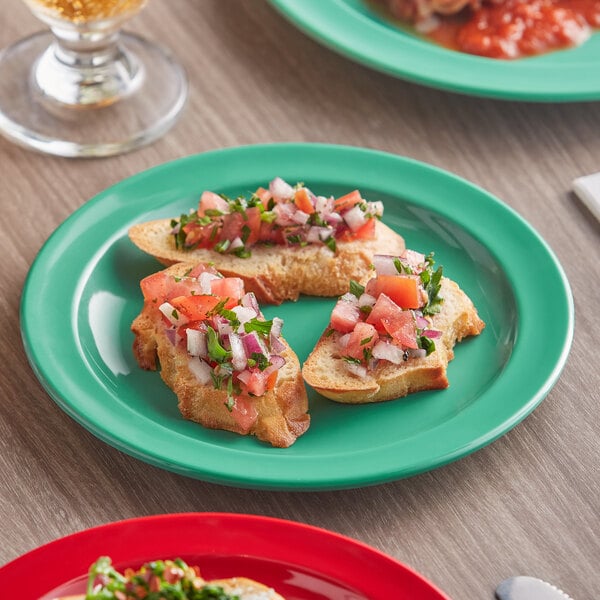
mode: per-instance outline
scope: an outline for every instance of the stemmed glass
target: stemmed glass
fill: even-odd
[[[0,133],[20,144],[43,152],[70,157],[106,156],[132,150],[153,141],[166,132],[180,114],[187,95],[187,81],[184,70],[167,50],[136,35],[122,32],[121,26],[144,7],[146,0],[24,0],[35,16],[48,25],[49,29],[21,40],[0,52]]]

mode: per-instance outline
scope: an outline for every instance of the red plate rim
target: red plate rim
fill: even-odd
[[[255,515],[226,513],[177,513],[134,518],[101,525],[65,536],[34,549],[0,568],[0,588],[7,597],[18,597],[22,600],[36,600],[68,581],[83,576],[92,562],[100,555],[110,555],[115,564],[140,563],[148,560],[189,555],[240,555],[289,564],[335,580],[364,593],[371,600],[406,599],[419,600],[450,600],[447,596],[414,570],[389,556],[361,542],[321,528],[292,521]]]

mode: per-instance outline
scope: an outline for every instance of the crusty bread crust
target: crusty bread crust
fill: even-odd
[[[370,240],[340,241],[334,254],[326,245],[290,246],[254,246],[250,258],[240,258],[232,254],[221,254],[213,250],[199,249],[185,251],[176,249],[171,230],[170,218],[133,225],[129,231],[130,240],[143,251],[155,257],[158,261],[167,266],[178,262],[211,263],[225,276],[237,276],[244,280],[246,292],[254,292],[261,303],[279,304],[285,300],[297,300],[300,294],[329,297],[338,296],[346,292],[349,279],[361,279],[368,271],[375,254],[400,255],[406,247],[402,237],[380,221],[376,225],[375,239]]]
[[[153,304],[147,303],[133,322],[131,328],[135,337],[132,349],[141,368],[156,371],[158,358],[161,378],[177,394],[179,409],[183,416],[208,428],[225,430],[244,435],[252,435],[277,447],[288,447],[309,428],[310,420],[307,396],[297,357],[283,338],[286,349],[281,354],[286,361],[285,365],[280,369],[275,387],[260,397],[251,398],[259,416],[248,430],[243,429],[224,405],[227,399],[227,393],[210,385],[201,385],[188,367],[189,356],[183,348],[173,345],[166,336],[161,314]],[[181,276],[190,269],[191,264],[179,263],[166,271],[175,276]]]
[[[355,377],[347,370],[344,360],[339,357],[336,341],[336,333],[328,336],[324,333],[303,366],[302,373],[305,381],[320,394],[337,402],[357,404],[389,400],[405,396],[410,393],[426,390],[447,388],[449,384],[446,373],[448,362],[454,358],[454,345],[466,336],[477,335],[483,330],[485,324],[478,316],[472,302],[456,283],[443,277],[440,294],[444,299],[440,313],[434,316],[432,328],[443,331],[442,337],[435,340],[437,350],[426,357],[408,359],[404,365],[395,365],[386,361],[381,362],[363,378]]]

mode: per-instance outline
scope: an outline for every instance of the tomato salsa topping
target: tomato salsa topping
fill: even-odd
[[[581,44],[590,37],[592,29],[600,26],[600,0],[459,0],[455,6],[463,9],[453,14],[443,14],[444,3],[431,0],[425,0],[425,5],[431,5],[424,18],[420,19],[414,14],[416,30],[441,45],[463,52],[496,59],[512,59],[540,54]],[[401,19],[413,13],[406,8],[415,0],[378,0],[385,3],[392,15]]]
[[[376,255],[373,260],[375,275],[364,286],[355,281],[351,282],[349,292],[339,298],[332,312],[329,331],[325,335],[334,335],[340,357],[344,359],[348,371],[362,378],[382,360],[395,364],[401,364],[412,358],[424,357],[435,351],[435,339],[441,337],[441,332],[432,328],[431,316],[439,312],[443,300],[439,294],[441,285],[442,267],[433,270],[434,262],[432,253],[427,256],[411,250],[405,250],[401,256]]]
[[[146,305],[155,306],[161,313],[167,336],[173,345],[183,347],[188,355],[188,367],[201,385],[211,385],[228,393],[225,405],[244,430],[248,430],[258,415],[251,401],[252,397],[261,396],[275,387],[279,371],[286,361],[281,355],[286,347],[281,339],[282,319],[265,320],[261,313],[255,296],[252,292],[245,293],[243,281],[236,277],[224,277],[211,266],[200,264],[192,269],[183,277],[175,277],[162,271],[144,278],[140,284]]]
[[[150,561],[137,570],[129,568],[122,573],[116,570],[108,557],[100,557],[89,569],[87,588],[85,600],[240,600],[238,595],[227,594],[221,586],[206,583],[200,574],[198,567],[190,567],[182,559]]]
[[[189,250],[201,248],[214,250],[220,253],[232,253],[241,258],[250,257],[252,247],[263,245],[305,246],[311,244],[324,244],[335,253],[337,241],[350,241],[356,239],[373,239],[375,234],[375,221],[383,215],[383,204],[379,202],[369,202],[363,199],[359,191],[355,190],[339,198],[318,196],[300,182],[293,187],[277,176],[266,188],[260,188],[248,198],[241,196],[234,198],[208,191],[202,193],[198,208],[171,221],[172,233],[177,249]]]

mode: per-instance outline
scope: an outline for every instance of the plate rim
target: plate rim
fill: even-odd
[[[320,490],[353,488],[379,484],[411,476],[442,466],[467,455],[492,442],[518,424],[543,400],[558,378],[565,364],[573,338],[574,320],[573,299],[568,281],[560,263],[545,241],[518,213],[485,190],[449,172],[416,160],[385,152],[353,146],[322,144],[288,143],[238,146],[190,156],[162,164],[125,179],[101,192],[69,216],[48,239],[38,254],[26,279],[21,301],[21,332],[26,353],[34,372],[50,396],[66,413],[106,443],[136,458],[177,473],[211,482],[240,487],[279,490]],[[309,150],[314,153],[359,155],[361,159],[381,160],[399,162],[437,175],[475,193],[506,214],[533,237],[550,261],[567,305],[567,313],[564,325],[566,330],[559,356],[537,391],[512,417],[464,445],[442,455],[436,461],[424,460],[409,469],[396,467],[383,473],[345,474],[332,479],[315,478],[311,480],[290,476],[284,481],[273,476],[249,477],[238,473],[224,473],[178,464],[162,456],[155,456],[146,448],[135,447],[92,423],[63,397],[60,389],[45,375],[28,338],[30,288],[36,284],[36,273],[53,240],[60,240],[63,231],[73,225],[82,214],[92,210],[120,186],[135,185],[138,181],[170,169],[172,165],[183,167],[209,157],[218,159],[234,155],[261,154],[265,151],[295,153],[299,150]],[[271,466],[282,457],[273,453],[269,458]]]
[[[367,587],[367,579],[359,577],[361,569],[339,571],[343,563],[341,558],[325,551],[334,548],[345,560],[356,561],[356,566],[369,562],[390,573],[395,573],[408,583],[418,586],[438,600],[450,600],[448,596],[429,579],[412,567],[377,548],[357,539],[326,528],[290,519],[249,513],[189,511],[185,512],[157,514],[126,518],[96,525],[67,534],[42,544],[0,566],[0,581],[4,590],[18,589],[22,593],[23,573],[37,572],[36,567],[47,563],[64,565],[64,553],[77,549],[76,564],[68,563],[62,574],[52,573],[41,585],[48,588],[42,593],[47,594],[60,586],[85,575],[80,569],[87,562],[86,568],[101,555],[109,555],[117,563],[144,561],[151,558],[141,552],[152,554],[152,559],[177,558],[174,556],[158,556],[160,546],[171,546],[154,534],[151,545],[146,535],[135,549],[124,548],[116,539],[123,531],[141,529],[156,534],[167,530],[177,532],[201,529],[206,533],[218,527],[228,527],[228,533],[235,533],[235,542],[243,548],[230,548],[234,540],[227,537],[215,543],[207,542],[199,536],[182,536],[176,544],[183,548],[179,555],[222,556],[247,557],[277,562],[311,571],[325,578],[330,578],[366,594],[373,590]],[[324,559],[315,564],[313,557],[300,551],[308,544]],[[386,582],[381,582],[375,600],[389,598]],[[277,536],[292,535],[298,547],[278,542]],[[98,546],[109,549],[94,556],[88,555]],[[258,536],[256,532],[269,531],[269,536]],[[101,542],[106,535],[110,536],[108,542]],[[30,598],[19,594],[22,600]],[[144,550],[143,546],[157,549]]]
[[[433,88],[471,96],[511,101],[550,102],[590,102],[600,99],[600,82],[596,84],[587,76],[583,86],[580,80],[574,89],[566,89],[565,83],[575,72],[572,65],[567,65],[557,73],[546,74],[542,89],[531,87],[531,64],[536,74],[536,61],[552,60],[552,53],[510,61],[486,58],[453,51],[382,25],[376,20],[367,18],[348,5],[346,0],[304,0],[300,3],[293,0],[267,0],[279,13],[304,33],[323,45],[343,56],[368,67],[395,77]],[[513,79],[512,88],[506,86],[506,80],[495,80],[493,75],[515,64],[524,72],[522,78]],[[436,72],[435,64],[443,59],[447,65],[459,67],[459,77],[453,69]],[[362,36],[348,36],[348,29],[360,32]],[[474,81],[470,74],[475,68],[479,77]],[[558,51],[561,52],[578,51],[581,47]],[[389,55],[390,48],[398,53],[394,58]],[[544,72],[548,65],[541,63],[540,67]],[[357,48],[356,40],[361,37],[360,48]],[[592,35],[600,37],[600,30]],[[399,56],[406,62],[398,61]]]

